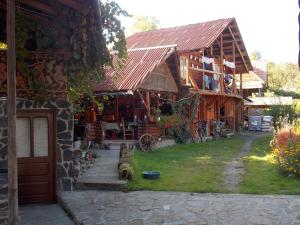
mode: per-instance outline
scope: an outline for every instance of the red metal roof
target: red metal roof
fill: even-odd
[[[200,49],[209,47],[213,42],[222,32],[229,24],[235,18],[228,18],[226,19],[222,19],[206,22],[176,27],[170,28],[166,28],[150,31],[137,33],[127,38],[126,42],[127,44],[127,48],[139,48],[144,47],[164,45],[177,44],[177,51],[187,50]]]
[[[260,67],[253,66],[253,73],[255,73],[258,77],[259,75],[259,78],[263,80],[266,85],[268,81],[268,75],[265,67],[264,70],[262,67],[258,68]]]
[[[140,84],[144,81],[148,74],[166,58],[170,53],[174,51],[175,46],[163,46],[159,47],[134,49],[128,49],[128,57],[124,64],[124,68],[118,69],[106,68],[106,79],[100,83],[94,86],[94,91],[111,91],[132,90],[136,90],[139,84]],[[114,68],[118,68],[116,53],[113,57],[113,62]]]

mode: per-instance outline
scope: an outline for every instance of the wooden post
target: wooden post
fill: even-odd
[[[17,225],[18,221],[18,197],[17,174],[17,168],[16,145],[16,62],[15,39],[15,0],[7,0],[7,104],[8,126],[8,223],[11,225]]]
[[[235,75],[235,68],[233,68],[233,78],[234,76],[233,85],[233,92],[236,96],[237,92]],[[235,58],[235,44],[233,41],[232,46],[232,50],[233,54],[232,54],[234,66],[236,61]]]
[[[221,96],[217,96],[217,120],[220,120],[220,116],[221,102]]]
[[[242,125],[243,127],[244,122],[243,107],[243,99],[241,99],[240,107],[239,111],[240,109],[240,122]],[[240,94],[243,98],[243,88],[242,81],[243,83],[242,77],[242,73],[240,73]]]
[[[243,96],[243,88],[242,81],[243,83],[242,78],[242,73],[240,73],[240,95]]]
[[[220,39],[220,71],[222,74],[220,77],[221,81],[220,79],[220,89],[221,93],[224,93],[224,68],[223,61],[224,57],[223,48],[223,37],[221,32]]]
[[[233,112],[232,116],[233,114],[233,122],[232,120],[233,126],[233,130],[235,133],[236,129],[236,105],[235,98],[232,103]]]
[[[117,95],[116,98],[116,120],[119,124],[120,121],[119,120],[119,100]]]
[[[148,90],[146,93],[146,105],[148,107],[146,107],[148,119],[151,114],[151,110],[150,106],[151,108],[150,101],[150,93]]]
[[[172,102],[174,103],[176,100],[176,95],[174,94],[172,94]]]

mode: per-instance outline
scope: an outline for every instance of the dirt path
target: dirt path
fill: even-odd
[[[252,144],[253,141],[258,138],[267,135],[267,133],[255,133],[257,134],[252,134],[242,135],[241,138],[245,140],[245,143],[241,149],[239,153],[227,166],[223,174],[224,176],[222,187],[225,190],[229,192],[239,192],[239,185],[245,172],[245,169],[243,159],[249,152],[251,150]]]

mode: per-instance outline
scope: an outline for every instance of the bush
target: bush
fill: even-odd
[[[299,114],[297,110],[300,110],[297,108],[297,104],[293,104],[295,105],[283,105],[273,106],[269,109],[264,111],[264,115],[269,115],[273,117],[273,125],[276,131],[277,131],[283,127],[287,124],[292,124],[296,122],[299,117]]]
[[[275,134],[271,144],[272,146],[272,152],[276,160],[278,167],[284,172],[288,174],[292,174],[296,176],[300,176],[300,126],[295,126],[279,130],[277,134]]]

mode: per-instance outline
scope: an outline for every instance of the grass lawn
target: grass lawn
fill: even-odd
[[[234,137],[230,139],[221,139],[217,141],[208,141],[204,143],[196,144],[177,145],[173,147],[167,147],[151,153],[145,153],[138,151],[135,152],[133,156],[133,163],[135,174],[134,179],[129,184],[128,188],[131,190],[162,190],[175,191],[198,192],[221,192],[220,187],[220,183],[222,180],[222,173],[227,163],[238,153],[244,142],[238,137]],[[158,170],[162,173],[160,179],[156,180],[147,180],[142,178],[142,171],[146,170]]]
[[[300,179],[296,178],[283,176],[272,162],[272,156],[271,158],[269,143],[271,139],[271,136],[260,138],[254,141],[252,149],[249,155],[244,159],[246,164],[246,172],[243,180],[241,183],[240,193],[266,194],[300,194]]]

